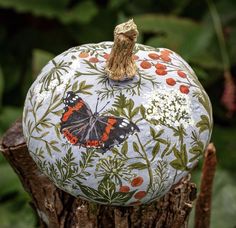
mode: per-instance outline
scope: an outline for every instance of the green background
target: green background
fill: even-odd
[[[234,80],[236,75],[236,0],[199,1],[191,0],[155,0],[72,0],[0,0],[0,137],[15,120],[21,116],[25,96],[29,87],[40,70],[51,58],[71,47],[86,43],[94,43],[113,39],[113,30],[116,25],[133,17],[140,32],[138,42],[157,47],[164,47],[174,50],[190,63],[209,95],[213,105],[215,124],[212,139],[217,148],[218,164],[214,186],[212,210],[212,228],[236,228],[236,220],[236,119],[234,113],[229,114],[221,101],[224,89],[224,71],[229,70]],[[16,175],[1,154],[0,157],[0,228],[16,227],[23,228],[37,227],[36,218],[29,204],[30,198],[24,191]],[[199,182],[201,164],[197,169],[193,171],[194,181]],[[192,217],[190,227],[192,227]]]

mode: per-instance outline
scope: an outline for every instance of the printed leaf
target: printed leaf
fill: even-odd
[[[182,164],[182,162],[178,159],[176,159],[172,161],[171,160],[170,164],[174,169],[179,170],[185,170],[185,168]]]
[[[198,99],[199,101],[203,106],[209,115],[211,116],[211,106],[207,96],[204,92],[202,95],[204,96],[199,96]]]
[[[191,153],[197,155],[199,155],[203,153],[203,147],[198,145],[197,145],[193,147],[188,151]]]
[[[160,144],[158,141],[153,148],[152,153],[152,160],[155,158],[160,149]]]
[[[93,87],[93,85],[92,85],[87,84],[86,86],[86,81],[82,81],[81,83],[80,81],[78,92],[77,90],[78,93],[89,94],[91,95],[92,93],[88,91],[89,89]]]
[[[181,147],[181,151],[179,151],[176,147],[175,145],[172,149],[172,150],[176,159],[174,160],[170,163],[173,168],[181,170],[185,170],[188,169],[187,166],[188,158],[187,156],[186,145],[182,145]]]
[[[46,148],[47,151],[50,156],[52,155],[51,152],[51,150],[47,142],[45,142]]]
[[[128,151],[128,145],[127,141],[125,141],[122,146],[121,151],[122,154],[126,155]]]
[[[140,113],[143,119],[144,118],[145,120],[146,116],[146,111],[143,105],[141,105],[140,108]]]
[[[150,133],[153,138],[153,140],[156,136],[156,130],[155,132],[154,128],[150,127]]]
[[[131,112],[130,117],[131,118],[132,118],[136,115],[137,115],[139,111],[139,107],[137,107]]]
[[[139,152],[139,147],[137,143],[135,142],[133,142],[133,148],[135,152]]]
[[[128,193],[119,192],[115,192],[112,198],[112,203],[118,203],[116,204],[120,203],[118,204],[123,203],[125,203],[132,198],[133,194],[137,191],[135,190],[136,191],[126,192]]]
[[[72,89],[73,93],[74,92],[78,90],[78,81],[77,81],[73,84]]]
[[[200,129],[200,133],[204,132],[203,131],[211,129],[211,126],[209,118],[205,115],[201,115],[201,120],[195,125]]]
[[[186,148],[186,144],[182,144],[181,147],[181,152],[180,150],[181,156],[181,160],[183,161],[183,165],[186,166],[188,161],[188,157]]]
[[[132,169],[135,169],[142,170],[147,168],[147,164],[145,164],[141,162],[138,162],[134,163],[128,166]]]
[[[81,190],[87,197],[88,198],[94,199],[98,197],[102,197],[101,198],[103,197],[101,193],[100,194],[98,190],[97,192],[97,190],[87,186],[81,185],[79,185],[79,186]]]
[[[98,191],[103,193],[106,197],[107,199],[111,200],[113,195],[115,192],[115,183],[113,182],[108,178],[104,178],[101,182],[98,187]]]

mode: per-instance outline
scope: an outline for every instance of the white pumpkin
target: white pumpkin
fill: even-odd
[[[148,203],[162,196],[176,183],[189,172],[199,159],[210,139],[212,128],[212,112],[210,102],[208,97],[190,66],[177,54],[165,48],[155,48],[139,44],[134,44],[138,33],[133,20],[118,26],[115,31],[115,42],[104,42],[96,44],[87,44],[72,48],[57,56],[44,67],[29,90],[25,102],[23,118],[23,130],[30,153],[32,157],[39,167],[58,187],[75,196],[99,203],[104,204],[127,206]]]

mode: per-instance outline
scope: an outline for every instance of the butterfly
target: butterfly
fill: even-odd
[[[136,132],[140,131],[137,125],[125,118],[109,115],[100,115],[101,111],[107,106],[104,106],[98,113],[97,109],[98,105],[98,100],[94,114],[91,109],[87,103],[77,94],[71,91],[68,91],[63,101],[65,106],[64,111],[61,118],[61,127],[60,131],[71,144],[81,146],[87,148],[97,148],[103,150],[104,152],[111,148],[124,142],[128,137]]]

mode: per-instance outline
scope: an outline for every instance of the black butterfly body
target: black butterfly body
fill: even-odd
[[[74,92],[70,91],[67,94],[64,100],[65,107],[61,119],[61,132],[71,144],[81,146],[88,148],[99,148],[105,151],[116,145],[118,145],[125,141],[129,136],[136,132],[140,131],[137,125],[125,118],[113,116],[107,116],[99,115],[99,112],[92,113],[92,111],[86,102]]]

